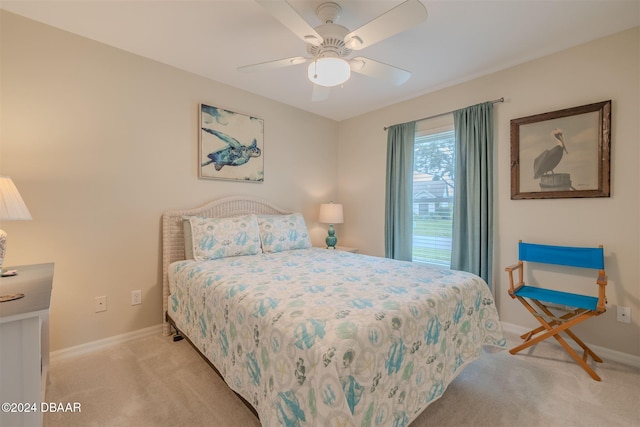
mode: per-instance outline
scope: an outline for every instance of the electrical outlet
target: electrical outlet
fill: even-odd
[[[624,307],[618,306],[617,309],[617,321],[625,323],[631,323],[631,312],[630,307]]]
[[[142,295],[141,290],[136,290],[131,292],[131,305],[138,305],[142,303]]]
[[[95,311],[96,313],[106,311],[107,309],[107,297],[105,296],[95,297]]]

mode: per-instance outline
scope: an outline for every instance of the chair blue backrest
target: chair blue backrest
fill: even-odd
[[[524,261],[543,263],[577,267],[604,270],[604,253],[602,247],[591,248],[544,245],[521,242],[519,242],[519,260]]]

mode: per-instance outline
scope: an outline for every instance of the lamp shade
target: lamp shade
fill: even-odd
[[[0,176],[0,220],[28,220],[32,219],[31,215],[11,178],[4,176]]]
[[[331,203],[329,204],[321,204],[320,208],[319,221],[326,224],[340,224],[344,222],[343,215],[343,208],[342,204],[337,204]]]
[[[350,78],[351,70],[349,63],[342,58],[332,57],[324,57],[313,61],[308,68],[308,77],[311,82],[323,86],[330,87],[342,84]]]

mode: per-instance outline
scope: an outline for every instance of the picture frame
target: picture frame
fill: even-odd
[[[528,199],[610,197],[611,106],[611,100],[600,102],[511,120],[511,200]]]
[[[202,179],[213,179],[249,182],[264,182],[264,123],[262,119],[221,108],[204,104],[199,104],[199,137],[198,176]]]

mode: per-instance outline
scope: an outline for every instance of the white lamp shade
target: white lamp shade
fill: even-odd
[[[343,208],[342,204],[332,204],[321,204],[320,208],[319,221],[326,224],[340,224],[344,222],[343,215]]]
[[[32,219],[31,215],[11,178],[4,176],[0,176],[0,220],[28,220]]]
[[[330,87],[342,84],[350,78],[351,70],[349,63],[342,58],[330,57],[324,57],[316,60],[311,63],[308,68],[308,77],[311,82],[323,86]]]

